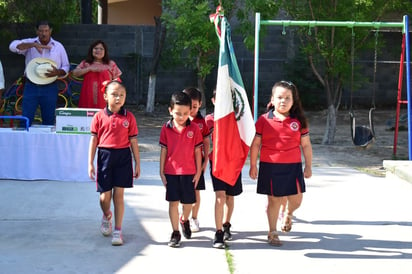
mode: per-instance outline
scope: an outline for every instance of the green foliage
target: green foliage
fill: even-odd
[[[6,0],[0,2],[1,9],[0,12],[0,20],[4,23],[35,23],[40,20],[48,20],[57,26],[64,23],[80,23],[80,1],[72,0],[38,0],[34,1],[24,0]]]
[[[53,29],[58,29],[63,24],[77,24],[81,22],[81,1],[77,0],[38,0],[34,1],[30,0],[0,0],[0,24],[21,23],[29,23],[34,24],[40,20],[49,20],[53,25]],[[93,18],[93,22],[97,22],[97,9],[98,5],[97,1],[92,0]]]
[[[236,32],[241,34],[244,39],[243,41],[247,49],[252,50],[254,49],[255,41],[255,16],[256,12],[260,13],[262,18],[269,19],[275,19],[278,15],[280,4],[279,6],[279,1],[267,0],[244,0],[234,1],[229,0],[227,1],[222,1],[224,6],[226,2],[237,2],[236,6],[240,7],[235,10],[236,17],[238,24],[236,27]],[[266,33],[266,26],[261,26],[260,38],[264,40]]]
[[[225,1],[195,0],[165,0],[162,2],[163,8],[162,19],[166,26],[167,30],[166,45],[163,50],[161,62],[163,66],[174,66],[183,64],[187,67],[192,68],[203,81],[216,65],[218,56],[218,39],[214,30],[214,26],[209,19],[209,15],[214,13],[220,2],[229,21],[235,16],[237,21],[235,31],[241,34],[244,38],[244,42],[249,49],[253,49],[254,45],[254,18],[255,12],[259,11],[265,16],[276,17],[278,9],[277,1],[269,0],[229,0]]]
[[[216,54],[218,47],[218,41],[214,29],[214,25],[210,23],[209,16],[213,11],[209,6],[208,1],[198,0],[167,0],[163,2],[163,10],[162,19],[165,24],[167,29],[166,46],[164,50],[162,62],[166,61],[170,64],[174,65],[179,64],[184,60],[185,66],[192,69],[203,79],[210,73],[213,67],[213,60],[216,60]]]
[[[36,23],[41,20],[48,20],[52,25],[54,33],[59,31],[62,24],[79,24],[81,21],[81,1],[77,0],[38,0],[34,1],[30,0],[0,0],[0,26],[7,26],[0,29],[0,39],[3,41],[9,41],[15,39],[16,33],[10,30],[10,29],[7,25],[12,24],[25,23],[33,25],[33,30]],[[92,0],[93,22],[97,22],[97,9],[98,5],[97,1]]]
[[[337,106],[340,101],[340,93],[344,83],[350,83],[352,70],[351,61],[352,29],[341,27],[313,27],[312,29],[304,28],[299,28],[297,32],[301,42],[301,49],[311,63],[313,71],[327,92],[328,104]],[[398,0],[389,1],[385,0],[334,0],[330,1],[320,0],[299,1],[283,0],[281,4],[282,9],[286,11],[288,16],[293,20],[330,21],[361,21],[365,22],[384,21],[383,18],[388,18],[397,14],[397,18],[401,18],[405,10],[410,12],[412,6],[410,1]],[[353,34],[355,35],[354,44],[355,54],[367,50],[371,50],[374,46],[372,29],[353,28]],[[360,82],[365,79],[360,77],[354,80]],[[355,72],[355,76],[363,74]],[[360,83],[354,83],[355,86]]]
[[[299,95],[302,102],[303,107],[308,110],[310,109],[315,110],[324,109],[325,105],[323,95],[324,91],[322,86],[311,71],[308,69],[309,65],[308,61],[306,57],[303,52],[299,52],[293,60],[285,64],[284,69],[285,75],[285,79],[292,79],[293,83],[295,83],[299,91]]]

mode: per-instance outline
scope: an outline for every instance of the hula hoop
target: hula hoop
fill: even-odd
[[[0,112],[1,113],[3,113],[5,109],[6,101],[4,98],[2,105],[1,103]]]
[[[73,107],[78,107],[79,98],[80,96],[80,92],[73,92],[70,98],[70,105]]]
[[[74,76],[72,72],[70,72],[68,76],[69,79],[73,82],[80,84],[82,84],[83,80],[83,77],[78,77]]]
[[[23,83],[19,83],[18,85],[16,81],[17,86],[15,93],[16,93],[16,96],[22,96],[23,92],[23,87],[24,87]]]
[[[22,112],[22,100],[23,96],[18,96],[18,97],[15,103],[15,108],[14,106],[16,113],[21,114]]]
[[[59,88],[59,94],[62,94],[66,92],[68,88],[68,84],[66,80],[63,78],[58,78],[57,81],[63,82],[64,86],[64,88],[62,89]]]
[[[63,94],[59,93],[58,96],[56,106],[60,108],[60,107],[65,108],[67,108],[68,104],[68,99]],[[64,102],[64,106],[60,105],[59,103],[59,99],[60,99],[62,98]]]

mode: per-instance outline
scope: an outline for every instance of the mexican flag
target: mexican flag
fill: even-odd
[[[248,156],[249,148],[255,135],[255,128],[254,121],[237,63],[231,39],[230,26],[226,18],[218,13],[210,16],[215,24],[220,44],[219,62],[216,91],[214,114],[213,148],[212,161],[213,162],[212,171],[213,175],[219,179],[233,186],[235,184],[238,177]]]

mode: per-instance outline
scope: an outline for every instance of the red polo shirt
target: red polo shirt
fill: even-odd
[[[209,129],[206,123],[205,118],[204,119],[200,112],[198,112],[198,114],[190,121],[193,123],[194,123],[198,125],[203,137],[204,138],[209,137],[210,133]]]
[[[106,107],[95,114],[92,120],[91,125],[91,134],[97,136],[98,140],[98,147],[105,148],[113,148],[117,149],[126,148],[130,146],[130,138],[137,138],[138,130],[136,120],[133,114],[122,107],[118,113],[114,113],[107,109]]]
[[[163,147],[167,148],[167,154],[164,169],[164,174],[175,175],[192,175],[196,173],[195,148],[199,147],[203,145],[203,138],[200,130],[197,124],[193,123],[192,124],[188,118],[186,126],[180,133],[174,126],[172,119],[163,125],[160,135],[159,144]]]
[[[302,129],[300,123],[297,119],[289,117],[282,121],[276,117],[271,110],[267,113],[261,115],[256,123],[256,134],[262,138],[261,142],[260,161],[271,163],[298,163],[302,161],[301,156],[301,151],[300,147],[301,141],[301,137],[309,134],[309,129]]]
[[[196,124],[198,125],[200,130],[203,137],[203,139],[208,138],[209,138],[210,132],[205,120],[201,114],[202,113],[198,112],[191,122]],[[204,151],[204,145],[202,148],[202,155],[203,159],[205,158]]]

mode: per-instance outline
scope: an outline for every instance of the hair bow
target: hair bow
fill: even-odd
[[[104,93],[105,93],[108,85],[113,82],[122,83],[121,79],[119,78],[118,78],[111,80],[107,80],[103,82],[102,83],[101,92]]]

